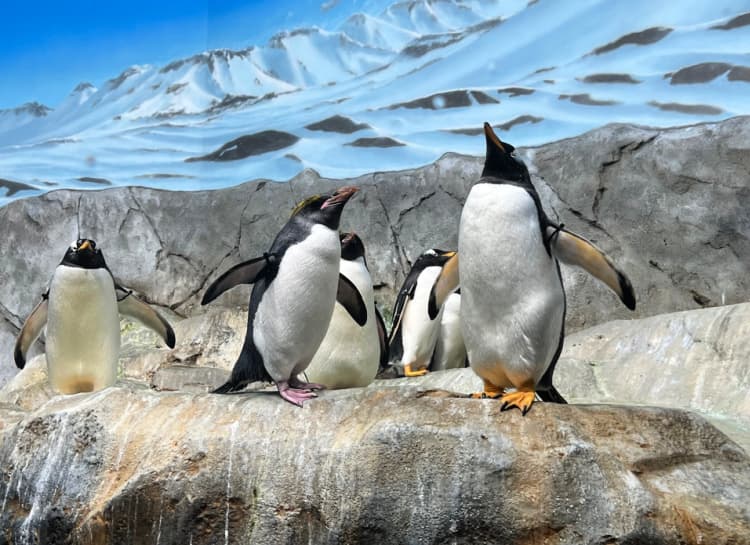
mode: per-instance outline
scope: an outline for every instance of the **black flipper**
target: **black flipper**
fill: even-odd
[[[554,386],[550,386],[549,390],[538,390],[537,393],[540,399],[545,402],[549,402],[562,404],[566,404],[568,403],[561,395]]]
[[[253,284],[262,275],[269,264],[275,263],[276,259],[275,254],[264,254],[263,256],[244,262],[233,267],[223,274],[208,287],[200,304],[205,305],[212,301],[224,292],[240,284]]]
[[[247,331],[244,343],[238,359],[234,365],[230,378],[227,382],[212,392],[221,394],[239,391],[252,382],[273,382],[264,365],[263,359],[254,342],[253,331],[253,322],[259,305],[268,284],[272,281],[262,275],[256,282],[252,290],[248,312]]]
[[[29,349],[39,336],[47,321],[48,311],[48,292],[42,296],[42,299],[32,311],[24,323],[17,338],[14,349],[14,359],[16,364],[19,369],[24,369],[26,362],[26,356]]]
[[[355,285],[347,278],[343,274],[339,274],[339,280],[336,300],[344,307],[357,324],[361,327],[365,325],[367,321],[367,309],[361,295]]]
[[[393,320],[390,335],[388,340],[390,357],[400,359],[403,354],[403,350],[401,324],[404,314],[405,308],[409,300],[413,299],[415,293],[418,274],[414,275],[410,273],[397,297],[393,312]]]
[[[385,323],[381,314],[375,305],[375,315],[378,334],[380,347],[380,358],[379,362],[380,370],[386,369],[389,365],[389,350]]]

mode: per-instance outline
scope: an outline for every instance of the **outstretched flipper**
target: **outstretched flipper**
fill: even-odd
[[[24,369],[26,361],[26,356],[30,347],[36,340],[39,336],[47,321],[48,311],[48,297],[46,293],[43,298],[33,310],[24,323],[18,336],[14,350],[14,359],[16,364],[19,369]]]
[[[455,252],[445,264],[442,268],[440,275],[433,286],[430,295],[428,305],[428,313],[430,320],[435,319],[445,301],[459,286],[458,252]]]
[[[116,285],[116,293],[118,301],[118,310],[120,314],[134,318],[160,335],[164,341],[170,348],[174,348],[175,344],[175,334],[170,324],[158,313],[150,306],[136,297],[132,292]]]
[[[343,275],[339,273],[339,280],[337,292],[337,300],[347,311],[352,318],[360,327],[365,325],[368,319],[366,307],[362,297],[357,288],[350,280]]]
[[[601,281],[617,294],[625,306],[631,310],[635,310],[636,304],[634,291],[628,278],[619,270],[615,266],[604,253],[587,240],[561,227],[548,226],[546,231],[553,254],[563,263],[581,267],[593,276]]]
[[[200,305],[206,305],[215,299],[224,292],[240,284],[253,284],[266,270],[267,266],[277,263],[275,254],[264,254],[263,256],[244,262],[233,267],[226,272],[211,284],[206,291]]]

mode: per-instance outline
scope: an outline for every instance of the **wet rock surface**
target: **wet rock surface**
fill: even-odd
[[[155,392],[127,382],[97,393],[55,398],[31,413],[0,407],[0,528],[0,542],[11,543],[352,543],[747,543],[750,518],[750,459],[732,442],[697,415],[669,409],[539,404],[524,418],[517,411],[501,413],[496,401],[461,399],[439,392],[421,396],[416,388],[374,388],[327,392],[300,409],[281,401],[276,394],[258,393],[228,396]]]

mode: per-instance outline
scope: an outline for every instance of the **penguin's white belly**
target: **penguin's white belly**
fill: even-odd
[[[373,287],[370,275],[361,259],[353,261],[342,260],[340,265],[342,274],[356,286],[365,304],[367,311],[367,322],[361,327],[352,318],[342,305],[336,303],[326,335],[305,373],[309,381],[322,384],[331,389],[361,387],[369,385],[374,379],[378,371],[380,355],[380,344],[375,316]]]
[[[461,329],[460,313],[461,295],[454,293],[449,296],[444,303],[439,335],[436,344],[431,368],[433,371],[465,367],[466,350]]]
[[[266,290],[260,302],[253,321],[253,336],[255,344],[272,379],[277,382],[288,380],[294,374],[298,374],[305,370],[324,337],[331,319],[337,291],[340,254],[340,242],[336,232],[321,225],[314,225],[310,235],[300,242],[289,247],[281,260],[277,274]]]
[[[442,308],[436,319],[429,320],[428,308],[429,296],[433,285],[441,271],[441,267],[433,266],[424,269],[418,277],[413,300],[409,300],[405,308],[401,328],[403,350],[402,361],[403,365],[411,364],[412,369],[428,368],[440,330],[440,323],[442,316]]]
[[[462,305],[462,327],[470,364],[477,374],[500,387],[534,386],[541,378],[551,361],[559,343],[564,311],[564,294],[555,261],[545,251],[534,201],[525,190],[516,186],[480,183],[472,188],[462,213],[459,236],[460,270]]]
[[[114,384],[117,378],[120,343],[119,315],[112,277],[106,269],[85,269],[61,265],[56,268],[50,287],[46,339],[46,355],[50,384],[61,393],[73,393],[98,390]]]

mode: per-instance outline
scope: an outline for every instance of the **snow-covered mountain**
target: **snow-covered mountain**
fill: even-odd
[[[414,0],[393,4],[379,14],[356,13],[335,29],[309,28],[278,32],[266,45],[239,50],[212,50],[160,66],[133,66],[97,87],[83,82],[53,109],[35,103],[0,112],[0,186],[9,188],[0,201],[54,188],[136,184],[170,188],[204,188],[230,185],[259,177],[283,180],[308,167],[332,177],[354,176],[367,171],[413,167],[429,162],[448,151],[482,154],[481,124],[487,119],[514,145],[532,145],[572,135],[614,121],[663,126],[693,123],[750,113],[750,7],[745,0],[695,0],[657,5],[645,0],[624,3],[607,0]]]

